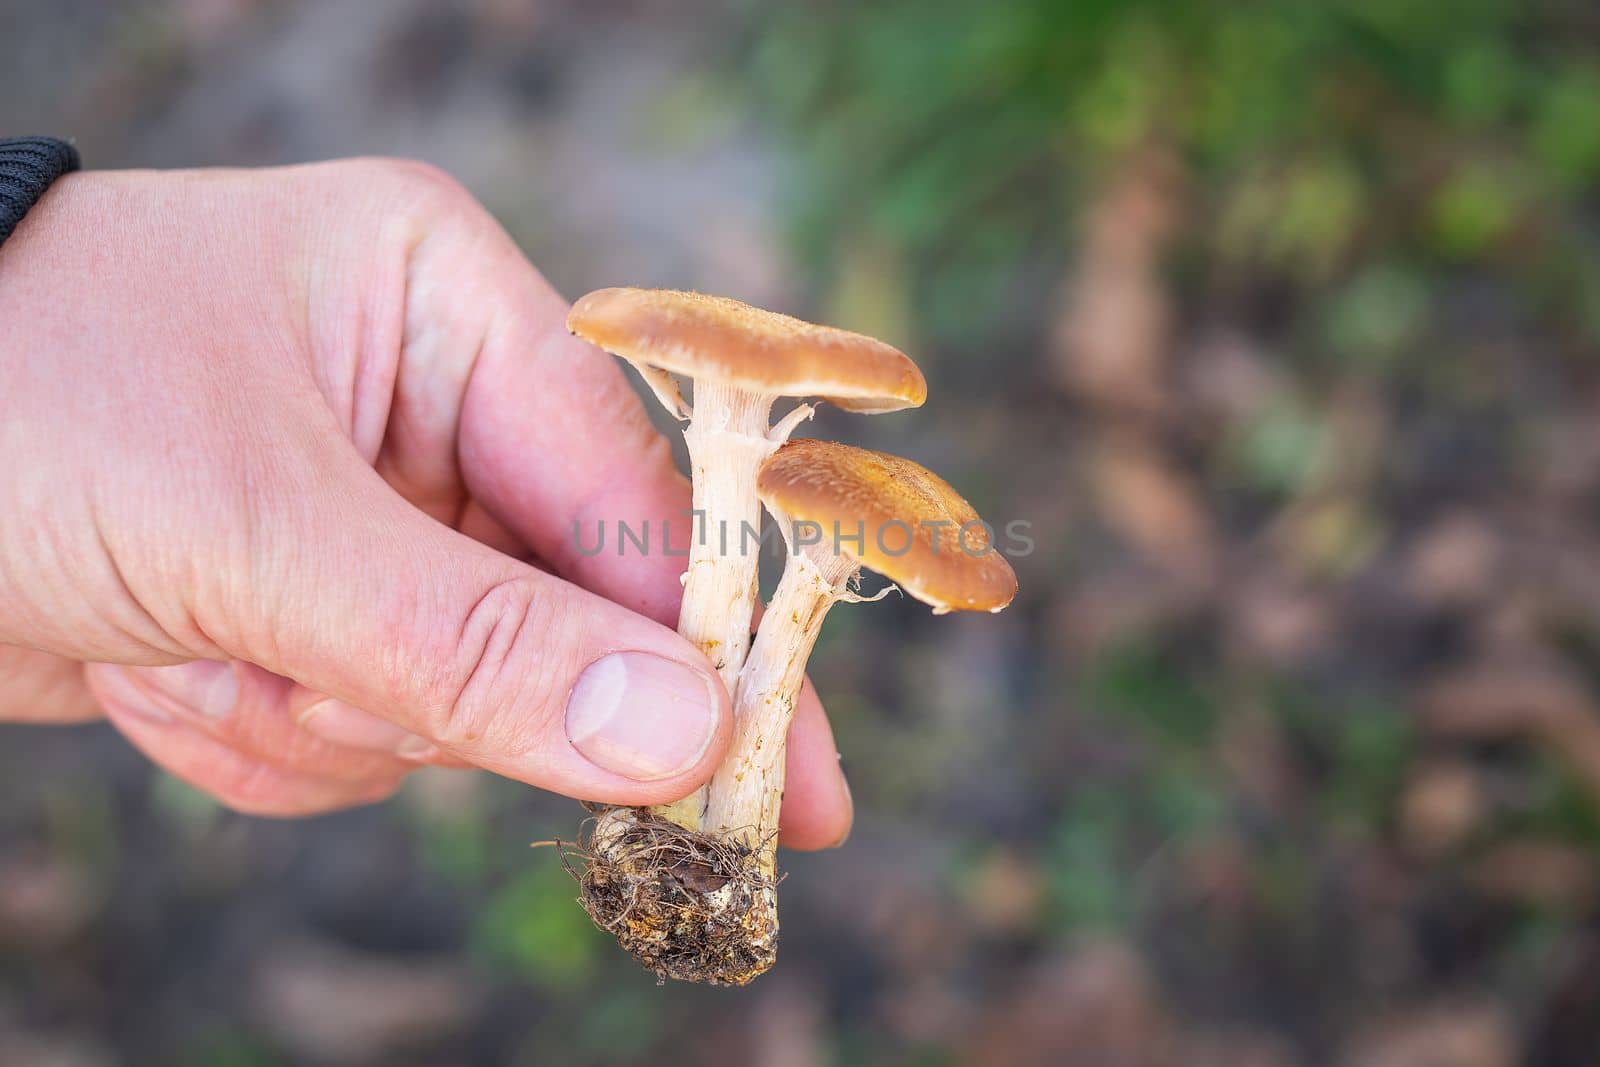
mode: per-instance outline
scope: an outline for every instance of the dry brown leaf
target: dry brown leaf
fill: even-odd
[[[1570,911],[1587,910],[1592,904],[1599,879],[1595,859],[1589,850],[1561,842],[1530,840],[1513,840],[1497,846],[1473,864],[1468,873],[1469,882],[1480,891],[1492,896],[1521,903]]]
[[[1462,844],[1480,823],[1486,813],[1488,801],[1477,773],[1468,762],[1457,760],[1436,760],[1421,765],[1413,770],[1403,792],[1400,815],[1401,833],[1407,845],[1417,854],[1424,857],[1437,857]]]
[[[1473,515],[1453,514],[1439,520],[1426,530],[1413,547],[1406,565],[1408,590],[1424,604],[1432,606],[1455,606],[1475,600],[1491,590],[1499,551],[1498,540],[1487,523]]]
[[[1160,259],[1178,221],[1178,191],[1182,174],[1176,156],[1163,146],[1153,145],[1131,154],[1117,167],[1085,215],[1076,265],[1064,286],[1051,342],[1053,378],[1066,390],[1096,406],[1112,410],[1154,412],[1167,406],[1164,361],[1172,312],[1160,272]]]
[[[1109,941],[1084,945],[1062,956],[1044,961],[1023,976],[1010,995],[992,997],[993,1010],[967,1043],[959,1062],[986,1067],[1165,1067],[1169,1061],[1168,1022],[1157,1002],[1155,990],[1140,958],[1124,944]]]
[[[1520,1061],[1515,1033],[1502,1008],[1485,1002],[1426,1006],[1399,1014],[1358,1037],[1340,1062],[1342,1067],[1515,1067]]]
[[[305,937],[285,941],[259,962],[252,988],[259,1021],[280,1041],[306,1059],[337,1063],[365,1061],[379,1050],[406,1048],[457,1032],[471,1020],[478,996],[472,976],[457,958],[403,959],[363,952]]]
[[[1176,576],[1204,583],[1214,572],[1216,556],[1216,530],[1192,483],[1144,436],[1131,432],[1106,431],[1093,445],[1090,457],[1090,478],[1100,514],[1105,523],[1146,557]]]

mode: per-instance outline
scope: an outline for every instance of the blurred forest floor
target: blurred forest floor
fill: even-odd
[[[859,826],[842,850],[786,859],[784,957],[776,972],[745,991],[659,988],[589,927],[555,858],[526,842],[575,833],[577,805],[483,776],[426,772],[385,807],[290,825],[236,818],[147,767],[107,729],[0,731],[0,1064],[728,1063],[1204,1067],[1591,1067],[1600,1060],[1600,139],[1600,16],[1583,1],[1233,5],[1050,2],[755,5],[476,3],[0,3],[0,128],[75,135],[90,166],[256,165],[373,152],[425,157],[461,177],[568,296],[609,283],[701,287],[880,335],[913,352],[931,379],[926,409],[876,420],[823,415],[814,433],[906,453],[942,472],[989,517],[1031,521],[1037,551],[1017,562],[1023,596],[1001,616],[933,619],[904,601],[835,614],[812,661],[854,786]]]

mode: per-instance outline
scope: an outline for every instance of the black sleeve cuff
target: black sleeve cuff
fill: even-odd
[[[9,237],[23,217],[57,178],[80,167],[80,157],[75,147],[65,141],[43,137],[0,139],[0,243]]]

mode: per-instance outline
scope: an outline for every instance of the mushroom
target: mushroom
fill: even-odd
[[[727,755],[711,781],[702,832],[692,838],[638,824],[620,837],[612,854],[635,865],[592,866],[584,883],[586,907],[645,965],[668,977],[742,986],[775,962],[778,935],[776,845],[784,778],[786,736],[809,656],[827,612],[836,602],[862,600],[854,590],[861,567],[870,567],[940,614],[955,610],[1000,611],[1016,593],[1016,577],[973,508],[942,479],[910,460],[824,441],[791,441],[760,465],[757,482],[758,495],[782,530],[789,550],[780,582],[765,612],[736,689],[734,736]],[[649,870],[659,862],[669,876]]]
[[[678,631],[708,655],[731,694],[748,648],[757,588],[760,510],[755,490],[756,469],[814,409],[803,402],[772,426],[769,418],[779,397],[816,397],[854,412],[879,413],[922,405],[927,383],[911,359],[890,345],[856,333],[813,324],[722,297],[667,290],[612,288],[593,291],[576,302],[567,318],[569,331],[630,362],[669,412],[684,421],[692,473],[693,510],[700,523],[691,543]],[[689,829],[698,829],[704,801],[704,789],[658,811]],[[693,380],[692,402],[685,402],[673,375]]]

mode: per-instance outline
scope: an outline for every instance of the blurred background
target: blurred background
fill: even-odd
[[[1116,1067],[1591,1067],[1600,1059],[1600,11],[1591,0],[1336,0],[1215,4],[1128,0],[1010,0],[1004,3],[351,2],[0,0],[0,130],[74,136],[91,167],[270,164],[366,153],[416,156],[446,167],[487,204],[563,293],[616,283],[700,288],[876,334],[915,354],[931,381],[924,410],[867,420],[827,414],[809,432],[914,456],[947,476],[987,517],[1034,524],[1018,602],[1001,616],[934,618],[905,600],[834,613],[812,663],[855,787],[857,830],[840,851],[788,858],[779,968],[745,991],[658,986],[590,927],[554,854],[527,842],[576,832],[578,805],[482,775],[429,771],[383,807],[295,824],[233,816],[147,766],[108,729],[0,730],[0,1064],[71,1065],[487,1064],[1048,1065]]]

